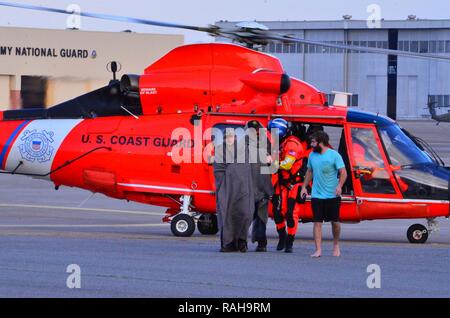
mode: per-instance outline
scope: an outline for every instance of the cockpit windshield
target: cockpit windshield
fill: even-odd
[[[412,165],[433,163],[434,162],[427,153],[419,148],[402,130],[398,125],[388,125],[386,126],[379,127],[380,134],[388,156],[392,165],[402,167]]]
[[[442,166],[442,161],[437,154],[433,151],[431,147],[424,148],[420,139],[403,130],[397,124],[393,124],[379,127],[379,131],[392,167],[393,172],[404,197],[410,199],[418,199],[449,200],[449,187],[450,171]],[[428,149],[428,152],[424,151]]]

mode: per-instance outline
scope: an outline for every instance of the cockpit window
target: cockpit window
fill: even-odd
[[[409,138],[405,134],[398,125],[391,125],[380,127],[380,134],[388,156],[393,166],[405,166],[418,164],[431,163],[433,162],[429,156],[424,151],[420,150],[414,142]]]

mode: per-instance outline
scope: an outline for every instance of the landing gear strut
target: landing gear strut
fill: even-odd
[[[195,222],[194,217],[195,213],[191,212],[189,208],[191,200],[191,195],[183,195],[179,200],[183,203],[180,207],[180,212],[174,216],[171,220],[171,230],[174,235],[180,237],[189,237],[194,233],[195,229]]]

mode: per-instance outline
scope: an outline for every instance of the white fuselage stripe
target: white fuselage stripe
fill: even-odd
[[[352,197],[342,197],[342,203],[346,202],[349,203],[357,201],[357,200],[370,202],[391,203],[405,203],[426,204],[449,204],[450,202],[450,201],[446,200],[434,200],[412,199],[408,199],[380,198]],[[307,196],[307,201],[311,200],[311,196]]]
[[[22,162],[16,173],[22,173],[45,175],[50,172],[55,157],[60,147],[69,133],[83,120],[81,119],[45,119],[41,120],[33,120],[23,129],[16,139],[7,158],[5,169],[7,171],[12,171]],[[50,175],[45,178],[50,178]]]
[[[429,204],[449,204],[450,202],[450,201],[446,200],[432,200],[412,199],[400,199],[380,198],[369,198],[357,197],[357,200],[359,200],[371,202],[376,202],[397,203],[413,203],[422,204],[420,203]]]
[[[134,187],[150,189],[161,190],[179,191],[184,192],[199,193],[214,194],[214,192],[213,191],[205,190],[196,190],[185,188],[170,187],[160,186],[150,185],[136,184],[118,183],[118,185],[126,187]]]

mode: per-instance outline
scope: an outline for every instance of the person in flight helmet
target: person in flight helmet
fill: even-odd
[[[301,169],[303,165],[304,149],[301,143],[306,141],[306,132],[304,126],[297,123],[293,123],[289,126],[285,120],[275,119],[279,121],[275,125],[289,128],[281,131],[286,134],[278,136],[284,137],[280,147],[280,162],[279,166],[278,179],[275,184],[275,193],[272,200],[274,217],[279,237],[277,248],[280,251],[284,249],[286,253],[293,253],[293,244],[297,230],[299,206],[296,204],[305,202],[299,197],[299,193],[304,177],[301,173]],[[269,124],[269,128],[273,126],[273,124]]]

